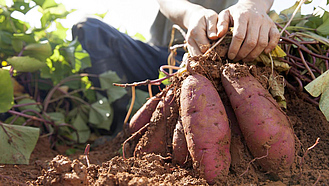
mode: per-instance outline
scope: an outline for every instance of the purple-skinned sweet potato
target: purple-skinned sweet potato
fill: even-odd
[[[168,91],[166,95],[159,102],[150,120],[150,123],[145,133],[139,141],[135,148],[135,155],[141,155],[145,153],[154,153],[159,154],[163,156],[166,156],[168,152],[168,140],[171,141],[169,138],[171,131],[170,131],[172,127],[168,127],[171,122],[176,123],[178,115],[174,113],[173,114],[174,110],[178,110],[177,105],[175,100],[175,96],[173,91]],[[177,116],[175,119],[174,115]]]
[[[172,157],[173,164],[177,164],[181,166],[183,166],[186,161],[188,156],[188,151],[185,136],[183,127],[180,119],[179,118],[175,127],[173,136],[172,147],[173,150]]]
[[[191,74],[182,82],[180,98],[180,114],[186,138],[188,149],[193,161],[194,167],[201,170],[201,174],[210,184],[224,182],[228,174],[231,160],[230,151],[229,153],[231,139],[228,119],[223,105],[219,95],[210,80],[199,74]]]
[[[148,123],[149,123],[153,113],[155,110],[161,98],[165,92],[161,92],[147,100],[145,104],[134,114],[130,120],[129,125],[128,131],[132,134],[139,130],[141,128]]]
[[[295,145],[294,134],[290,122],[285,114],[270,94],[249,72],[249,68],[245,65],[233,64],[227,64],[224,68],[221,80],[233,108],[241,130],[250,151],[255,158],[260,158],[257,161],[267,172],[277,173],[290,167],[294,160],[295,156]]]

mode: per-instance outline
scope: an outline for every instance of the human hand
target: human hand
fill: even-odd
[[[218,17],[218,21],[217,28],[219,33],[219,37],[223,36],[227,31],[230,25],[234,27],[232,41],[229,48],[228,54],[228,58],[235,61],[243,60],[244,62],[251,61],[261,54],[263,52],[268,53],[275,48],[280,38],[279,32],[275,24],[267,14],[266,11],[267,8],[263,0],[258,1],[256,0],[243,0],[245,1],[240,1],[236,4],[226,9],[219,13]]]
[[[188,25],[188,29],[186,37],[187,45],[188,50],[191,56],[199,55],[204,53],[209,49],[210,45],[209,39],[218,39],[217,24],[218,19],[218,15],[215,11],[208,9],[201,8],[201,9],[194,11],[193,12],[191,16],[189,18]]]

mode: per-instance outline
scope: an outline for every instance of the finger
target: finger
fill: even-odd
[[[261,54],[268,45],[269,35],[270,28],[268,24],[264,24],[266,25],[262,25],[260,29],[258,40],[256,47],[247,55],[243,61],[246,62],[254,60],[257,57]]]
[[[228,10],[223,10],[225,11],[220,12],[218,15],[217,29],[217,33],[218,37],[222,37],[228,30],[230,23],[230,14]]]
[[[251,21],[249,22],[245,39],[240,49],[237,54],[236,58],[233,60],[238,61],[243,59],[250,54],[250,52],[254,50],[257,45],[258,40],[259,36],[260,28],[260,23],[258,23],[258,21],[249,20]]]
[[[209,40],[206,33],[205,26],[202,26],[195,28],[190,31],[188,35],[189,35],[188,38],[187,42],[193,47],[197,47],[201,53],[197,52],[198,54],[205,53],[208,49],[210,46]],[[194,49],[192,50],[199,51],[195,49]]]
[[[207,34],[208,38],[214,40],[218,38],[217,33],[217,24],[218,18],[216,12],[215,14],[211,14],[208,18],[208,16],[206,16]]]
[[[194,56],[202,54],[200,50],[198,44],[197,46],[196,42],[191,38],[186,41],[188,41],[187,44],[188,51],[192,57],[193,56]]]
[[[232,40],[229,49],[228,54],[228,58],[232,60],[236,57],[239,50],[244,40],[246,35],[247,25],[247,20],[241,16],[236,19],[238,20],[234,20],[234,27]]]
[[[267,54],[271,52],[277,45],[279,41],[280,37],[280,34],[276,26],[275,25],[270,28],[269,37],[269,41],[268,45],[265,49],[264,52]]]

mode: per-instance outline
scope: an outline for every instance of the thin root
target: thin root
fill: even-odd
[[[267,147],[267,151],[266,155],[259,157],[255,158],[249,162],[249,163],[246,170],[240,175],[240,177],[247,173],[249,170],[249,168],[251,164],[252,163],[257,160],[259,160],[267,157],[268,155],[268,149]]]
[[[300,178],[302,175],[302,168],[304,161],[305,156],[307,155],[308,151],[314,148],[319,142],[320,138],[318,137],[316,140],[316,141],[311,147],[307,148],[307,149],[304,154],[300,162]]]
[[[126,143],[135,137],[140,133],[151,124],[149,123],[146,124],[137,131],[134,133],[128,138],[123,142],[122,147],[123,158],[126,160],[125,153],[125,147]]]

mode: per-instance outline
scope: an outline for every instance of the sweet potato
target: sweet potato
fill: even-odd
[[[169,119],[169,117],[173,115],[173,110],[177,107],[174,98],[174,91],[168,91],[165,97],[161,99],[156,108],[150,120],[150,124],[147,130],[138,143],[135,148],[135,155],[140,155],[144,153],[155,153],[164,156],[166,155],[168,151],[167,147],[169,136],[170,131],[171,133],[171,128],[167,126],[167,124],[176,123],[178,115],[176,114],[177,117]]]
[[[129,126],[128,131],[132,134],[139,130],[142,127],[146,124],[149,123],[153,113],[155,110],[161,98],[165,92],[163,91],[152,97],[133,115],[129,123]]]
[[[183,166],[187,159],[188,153],[188,151],[183,127],[180,119],[179,119],[175,127],[173,136],[172,145],[173,152],[172,153],[172,158],[173,164],[177,164]]]
[[[290,167],[294,160],[295,148],[294,134],[287,117],[269,93],[249,72],[249,68],[245,65],[233,64],[227,64],[224,68],[221,80],[233,108],[241,130],[250,151],[255,158],[259,158],[258,162],[267,172],[277,173]]]
[[[231,139],[228,119],[223,105],[219,95],[210,80],[199,74],[191,74],[182,82],[180,98],[180,107],[181,111],[180,114],[186,138],[188,149],[193,161],[194,166],[201,169],[201,174],[210,184],[225,181],[229,170],[231,160],[230,151],[229,153]]]

